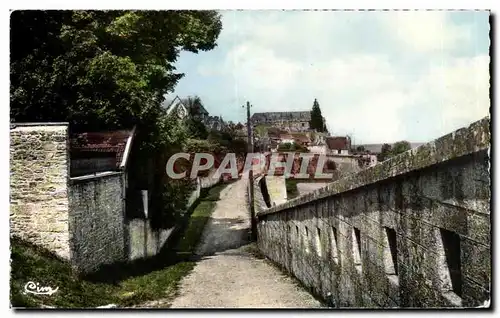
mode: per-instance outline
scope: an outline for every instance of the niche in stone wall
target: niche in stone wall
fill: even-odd
[[[461,261],[460,237],[457,233],[440,228],[440,234],[442,242],[442,247],[439,251],[440,256],[439,271],[440,277],[443,282],[443,292],[452,292],[461,298],[462,294],[462,284]]]
[[[322,255],[321,236],[321,231],[319,227],[317,227],[316,230],[316,240],[315,244],[317,254],[320,258]]]
[[[330,231],[331,249],[331,253],[333,261],[337,264],[339,263],[338,241],[337,230],[334,226],[330,227]]]
[[[307,226],[306,225],[305,230],[304,243],[304,247],[305,251],[307,254],[310,253],[309,244],[310,240],[309,239],[309,230]]]
[[[385,241],[383,254],[385,271],[389,278],[398,284],[398,277],[397,246],[397,235],[395,230],[389,227],[385,227]]]
[[[353,227],[352,238],[353,255],[353,259],[356,270],[360,273],[362,272],[361,251],[361,242],[360,231],[357,227]]]

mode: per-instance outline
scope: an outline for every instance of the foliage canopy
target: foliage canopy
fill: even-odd
[[[176,72],[174,64],[182,49],[196,53],[213,49],[222,27],[219,14],[214,11],[49,11],[14,11],[11,16],[11,86],[11,121],[69,121],[74,129],[109,129],[132,126],[138,124],[147,127],[156,121],[161,111],[160,105],[166,93],[171,92],[183,74]]]

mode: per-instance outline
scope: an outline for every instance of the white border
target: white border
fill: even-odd
[[[329,2],[318,0],[299,1],[295,0],[281,1],[258,0],[248,1],[215,0],[207,1],[185,0],[174,3],[167,1],[149,0],[133,1],[129,0],[113,1],[92,0],[78,1],[33,1],[20,0],[10,3],[2,2],[3,9],[1,22],[2,54],[1,72],[2,76],[2,93],[4,105],[1,109],[2,113],[1,120],[2,129],[5,133],[0,134],[0,144],[3,150],[0,160],[2,177],[0,177],[1,183],[1,200],[3,207],[4,220],[1,222],[3,238],[0,243],[3,256],[1,272],[2,277],[1,286],[2,311],[9,316],[14,313],[9,308],[8,282],[9,278],[9,265],[7,260],[10,254],[8,242],[9,236],[9,177],[8,173],[9,159],[7,150],[9,142],[8,131],[9,110],[6,106],[9,102],[9,47],[8,43],[9,33],[9,9],[216,9],[304,9],[319,8],[354,9],[361,8],[384,9],[491,9],[493,13],[499,12],[498,7],[498,1],[488,0],[462,0],[446,1],[426,0],[414,1],[380,0],[376,1],[368,0],[354,0]],[[364,313],[357,311],[351,312],[347,311],[339,312],[332,311],[333,315],[360,315]],[[375,312],[374,314],[380,316],[399,316],[402,312]],[[197,315],[201,314],[220,315],[220,312],[184,312],[185,315]],[[120,315],[138,315],[137,311],[123,312],[111,312],[111,314]],[[420,312],[428,316],[439,316],[447,313],[443,312]],[[249,312],[261,316],[274,315],[279,312]],[[493,254],[496,260],[498,253],[498,245],[495,241]],[[288,316],[299,316],[301,312],[283,312]],[[449,314],[471,314],[471,312],[454,311]],[[159,315],[173,314],[173,312],[152,312]],[[498,308],[498,291],[494,290],[496,304]],[[57,316],[64,316],[66,312],[51,313]],[[499,219],[498,215],[495,220],[495,227],[498,232],[497,224]],[[33,316],[39,313],[25,313],[25,315]],[[405,312],[405,314],[419,314],[419,312]],[[77,313],[86,316],[91,312]],[[495,194],[498,190],[498,185],[495,183]],[[498,64],[497,52],[494,59]],[[496,114],[492,120],[497,123]],[[499,94],[495,86],[495,95]],[[492,266],[496,263],[493,259]],[[493,277],[498,278],[498,273]]]
[[[176,2],[166,1],[143,0],[139,2],[131,0],[115,1],[90,0],[82,1],[35,1],[21,0],[16,2],[9,8],[26,9],[156,9],[263,9],[334,9],[357,9],[361,8],[370,9],[488,9],[493,7],[494,0],[477,0],[473,2],[469,0],[441,1],[431,0],[409,1],[401,1],[381,0],[377,1],[365,0],[335,1],[335,3],[319,0],[298,0],[276,1],[261,0],[245,1],[215,0],[206,1],[192,0],[185,0]]]

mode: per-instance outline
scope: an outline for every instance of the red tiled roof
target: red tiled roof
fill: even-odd
[[[325,141],[327,145],[330,150],[349,150],[349,141],[347,137],[326,137]]]
[[[114,154],[116,158],[116,167],[118,168],[121,164],[128,139],[134,130],[118,130],[120,131],[98,132],[90,132],[75,134],[70,137],[70,150],[72,156],[81,156],[83,152],[87,155],[90,153],[101,153],[105,152]]]

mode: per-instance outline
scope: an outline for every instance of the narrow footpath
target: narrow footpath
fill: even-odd
[[[246,202],[246,180],[242,179],[227,186],[221,193],[220,198],[213,213],[204,230],[201,241],[196,251],[200,259],[192,272],[181,281],[179,295],[171,304],[171,308],[306,308],[321,307],[321,304],[291,278],[285,275],[267,261],[256,257],[250,252],[248,246],[249,241],[250,218],[247,211]]]

